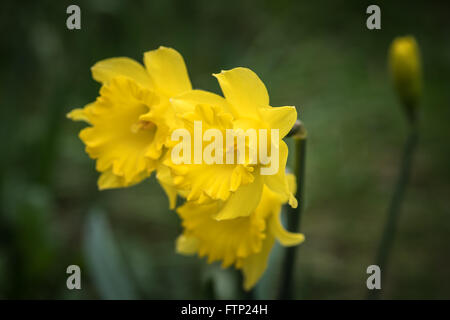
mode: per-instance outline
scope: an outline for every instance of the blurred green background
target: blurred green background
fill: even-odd
[[[163,45],[175,48],[184,55],[194,87],[221,93],[211,73],[239,66],[249,67],[259,75],[268,88],[273,106],[295,105],[309,132],[305,208],[301,226],[307,240],[299,248],[295,276],[295,299],[360,299],[366,296],[366,267],[372,264],[396,178],[400,155],[407,131],[407,124],[390,82],[386,62],[387,48],[394,37],[411,34],[416,37],[422,51],[425,88],[420,110],[420,141],[391,259],[389,274],[382,280],[383,298],[450,298],[450,77],[450,5],[443,2],[411,1],[380,1],[382,30],[366,29],[366,7],[374,2],[354,1],[198,1],[92,1],[2,1],[0,15],[1,50],[0,88],[1,117],[0,202],[0,298],[51,298],[64,299],[117,298],[238,298],[236,274],[196,258],[176,255],[173,242],[182,229],[176,214],[168,210],[167,199],[154,177],[132,188],[99,192],[96,187],[97,174],[77,134],[84,125],[66,120],[65,113],[95,99],[100,85],[91,79],[90,68],[95,62],[108,57],[127,56],[141,61],[143,53]],[[271,255],[270,268],[255,292],[258,298],[275,298],[283,249],[277,246]],[[81,265],[83,290],[66,289],[66,267],[73,264]],[[68,30],[66,9],[72,3],[81,7],[81,30]]]

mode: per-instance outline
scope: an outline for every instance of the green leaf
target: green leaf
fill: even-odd
[[[99,294],[102,299],[118,299],[122,300],[129,299],[137,299],[137,290],[133,285],[125,263],[122,258],[113,236],[109,223],[104,212],[99,209],[92,209],[88,214],[84,232],[84,254],[89,273]]]

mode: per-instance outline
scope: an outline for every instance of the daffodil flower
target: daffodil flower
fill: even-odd
[[[291,246],[299,244],[305,240],[303,234],[289,232],[285,230],[280,221],[281,205],[286,202],[281,195],[272,191],[265,185],[261,197],[257,206],[249,216],[220,221],[213,218],[214,214],[221,210],[218,201],[206,204],[200,204],[191,201],[178,208],[177,212],[182,219],[183,233],[177,240],[177,252],[188,255],[197,254],[201,257],[207,257],[209,263],[221,261],[224,268],[234,265],[238,269],[242,270],[244,277],[244,289],[249,290],[256,284],[266,269],[268,257],[276,239],[284,246]],[[286,181],[291,192],[295,192],[295,180],[293,175],[286,175]]]
[[[163,163],[170,168],[175,186],[182,190],[187,190],[187,200],[202,203],[218,200],[215,218],[219,220],[224,220],[248,216],[254,211],[259,202],[265,186],[279,195],[293,207],[297,207],[297,201],[289,189],[286,181],[285,170],[288,153],[288,147],[282,139],[289,131],[297,119],[296,108],[291,106],[281,107],[270,107],[269,98],[266,88],[263,83],[253,71],[245,68],[236,68],[214,75],[218,80],[224,94],[225,98],[211,93],[199,90],[188,91],[172,99],[171,102],[177,115],[183,122],[183,126],[195,136],[195,121],[202,123],[204,129],[217,129],[224,137],[226,129],[243,130],[253,129],[258,132],[256,141],[252,142],[248,140],[247,149],[257,149],[260,144],[260,128],[269,131],[273,129],[278,130],[277,141],[268,140],[272,148],[271,152],[276,152],[279,160],[278,170],[275,174],[267,175],[261,174],[261,169],[270,165],[259,160],[255,163],[249,156],[249,151],[240,163],[197,163],[181,164],[174,161],[173,155],[169,150]],[[224,158],[237,147],[233,144],[229,145],[224,143],[222,154]],[[203,153],[208,146],[205,144],[200,152]]]
[[[144,66],[133,60],[125,57],[113,58],[100,61],[91,68],[93,78],[102,84],[100,95],[95,102],[89,104],[82,109],[75,109],[67,115],[73,120],[87,122],[90,126],[80,131],[80,137],[86,146],[86,151],[92,159],[96,159],[96,169],[101,173],[98,183],[99,189],[126,187],[138,183],[147,177],[160,166],[160,159],[163,153],[163,148],[175,123],[175,117],[169,102],[171,98],[192,89],[183,58],[176,50],[164,47],[144,53]]]
[[[193,90],[188,75],[182,56],[173,49],[162,47],[144,54],[144,66],[129,58],[113,58],[100,61],[92,67],[93,78],[102,84],[99,97],[93,102],[80,109],[75,109],[68,114],[68,118],[90,124],[79,133],[90,157],[96,160],[96,168],[101,174],[98,180],[99,189],[126,187],[139,183],[153,172],[157,171],[156,177],[169,197],[170,208],[175,208],[177,195],[186,198],[186,203],[176,210],[182,220],[183,234],[177,239],[177,251],[184,254],[196,254],[208,257],[208,262],[221,261],[224,268],[233,265],[244,273],[244,289],[251,289],[264,273],[268,257],[276,239],[283,245],[290,246],[304,242],[303,234],[287,232],[280,223],[281,207],[285,202],[296,208],[294,176],[285,174],[288,150],[283,138],[287,135],[297,119],[295,106],[271,107],[266,87],[254,72],[245,68],[237,68],[214,75],[220,84],[224,97],[201,90]],[[201,138],[214,142],[176,154],[177,146],[172,138],[179,128],[195,137],[200,125]],[[218,137],[227,136],[230,130],[236,134],[238,138],[218,142]],[[263,157],[264,153],[256,151],[269,148],[270,157]],[[205,162],[199,161],[204,154],[211,156]],[[187,159],[189,163],[179,163],[180,159]],[[203,130],[214,132],[210,137]],[[248,131],[254,132],[254,136],[247,135]],[[266,132],[277,132],[267,136]]]

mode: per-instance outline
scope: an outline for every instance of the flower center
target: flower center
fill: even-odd
[[[155,124],[149,121],[145,120],[139,120],[139,121],[131,125],[131,131],[136,134],[142,131],[147,130],[147,131],[155,128],[156,127]]]

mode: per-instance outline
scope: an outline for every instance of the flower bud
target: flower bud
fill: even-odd
[[[395,38],[390,47],[389,54],[389,63],[391,75],[393,79],[394,85],[398,95],[403,104],[411,121],[415,119],[415,109],[422,92],[422,82],[420,54],[417,43],[414,37],[409,36]]]
[[[305,139],[307,135],[307,132],[305,127],[302,121],[300,120],[296,120],[296,121],[291,129],[287,135],[287,137],[294,137],[297,139]]]

